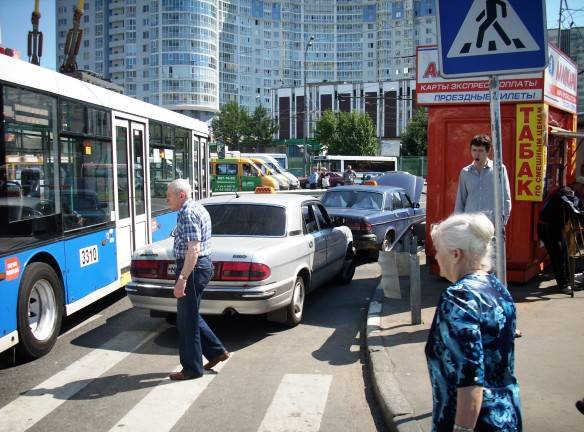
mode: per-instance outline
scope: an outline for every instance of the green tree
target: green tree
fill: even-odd
[[[253,114],[249,120],[249,124],[245,133],[245,137],[243,143],[245,147],[252,148],[258,151],[262,148],[270,146],[272,142],[273,136],[278,130],[278,126],[275,120],[270,117],[267,110],[261,105],[256,107]]]
[[[402,149],[401,150],[401,155],[406,156],[425,156],[427,153],[427,132],[428,124],[427,109],[419,107],[416,111],[406,129],[401,136]]]
[[[315,127],[315,140],[320,143],[323,149],[327,149],[335,144],[338,139],[338,130],[337,132],[338,124],[338,113],[328,110],[322,114]]]
[[[368,114],[357,112],[338,112],[326,111],[321,117],[316,125],[315,136],[316,140],[327,150],[329,154],[371,156],[377,154],[378,144],[374,126]]]
[[[249,126],[251,122],[250,117],[246,109],[235,102],[229,102],[221,107],[219,112],[215,116],[211,124],[213,131],[214,138],[218,141],[222,141],[226,145],[232,150],[241,150],[241,144],[245,137],[249,135]]]

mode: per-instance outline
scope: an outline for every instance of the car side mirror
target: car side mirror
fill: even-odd
[[[342,226],[346,224],[345,218],[340,216],[338,216],[332,218],[332,223],[334,227],[338,227]]]
[[[413,206],[415,208],[420,208],[420,203],[414,203]]]

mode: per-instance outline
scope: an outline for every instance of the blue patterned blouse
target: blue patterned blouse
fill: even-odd
[[[425,349],[433,395],[433,431],[452,431],[456,413],[457,387],[483,386],[483,400],[475,431],[522,431],[519,388],[514,372],[514,336],[516,325],[516,309],[510,293],[494,275],[466,275],[443,291],[437,307]]]

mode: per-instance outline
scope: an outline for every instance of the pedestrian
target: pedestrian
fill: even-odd
[[[487,215],[493,224],[495,224],[494,212],[494,179],[493,161],[488,157],[491,149],[491,140],[488,135],[480,134],[472,138],[470,145],[471,155],[473,159],[472,163],[461,170],[459,177],[458,189],[454,211],[456,213],[470,213],[481,212]],[[511,206],[510,186],[506,168],[503,164],[503,221],[505,226],[510,216]]]
[[[492,237],[494,233],[494,225],[483,213],[470,214],[455,214],[431,229],[431,234],[441,275],[453,283],[442,292],[429,333],[425,349],[433,396],[433,431],[465,432],[476,431],[522,431],[519,388],[514,372],[514,333],[516,325],[516,309],[510,293],[494,274],[488,272],[491,266]]]
[[[319,175],[317,167],[313,167],[312,172],[309,177],[308,181],[310,189],[317,189],[318,182],[319,178]]]
[[[326,171],[326,169],[323,169],[321,175],[321,180],[322,188],[324,189],[328,189],[330,186],[330,177],[329,172]]]
[[[584,217],[584,203],[581,198],[584,197],[584,177],[577,177],[575,182],[566,187],[560,188],[550,194],[544,202],[540,210],[538,224],[538,236],[544,245],[550,257],[552,268],[557,285],[560,291],[570,293],[573,287],[569,287],[574,268],[570,257],[574,255],[576,247],[576,231],[573,227],[578,218]],[[583,277],[579,275],[576,279]]]
[[[352,166],[348,164],[346,169],[343,173],[343,184],[346,185],[353,185],[356,178],[356,172],[352,170]]]
[[[179,336],[179,351],[182,370],[169,375],[171,380],[187,380],[201,377],[205,369],[210,369],[220,362],[229,359],[229,353],[198,312],[203,292],[213,273],[210,244],[211,234],[211,221],[209,213],[203,206],[191,199],[192,190],[188,181],[184,179],[175,179],[168,185],[166,197],[170,210],[178,211],[176,227],[174,231],[174,251],[178,274],[174,288],[174,295],[177,299],[177,324]],[[202,355],[210,361],[203,367]]]

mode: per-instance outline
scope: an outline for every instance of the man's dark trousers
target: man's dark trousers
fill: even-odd
[[[570,270],[573,274],[574,270],[571,268],[568,251],[568,247],[561,228],[552,224],[539,223],[538,226],[538,233],[539,237],[543,242],[550,258],[554,275],[558,286],[564,288],[569,284],[570,278]]]
[[[191,376],[202,376],[204,371],[202,360],[202,354],[209,360],[213,359],[225,352],[224,346],[199,314],[199,308],[204,289],[212,277],[213,273],[212,260],[207,256],[198,258],[195,268],[187,279],[186,284],[186,296],[177,300],[177,323],[179,334],[179,349],[180,361],[185,374]],[[178,271],[183,268],[184,261],[177,259],[177,267]]]

